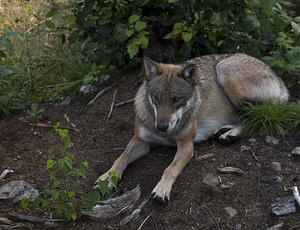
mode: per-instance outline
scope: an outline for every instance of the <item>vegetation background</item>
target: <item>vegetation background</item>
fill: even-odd
[[[300,2],[296,0],[197,0],[137,0],[133,1],[117,0],[58,0],[48,1],[26,0],[0,0],[0,118],[4,118],[18,111],[27,110],[27,118],[37,124],[43,110],[38,108],[38,103],[50,101],[60,102],[68,95],[76,95],[81,86],[92,84],[101,87],[111,77],[111,73],[129,67],[139,69],[143,55],[155,60],[167,62],[180,62],[196,56],[219,53],[244,52],[267,62],[285,82],[292,93],[291,103],[284,105],[277,104],[249,105],[242,107],[244,120],[249,124],[251,132],[258,130],[273,134],[285,135],[289,130],[299,130],[300,118],[299,86],[300,82]],[[72,210],[67,214],[68,218],[77,219]],[[77,175],[84,177],[83,171],[77,170]],[[76,169],[68,169],[67,174]],[[66,163],[73,157],[68,157]]]

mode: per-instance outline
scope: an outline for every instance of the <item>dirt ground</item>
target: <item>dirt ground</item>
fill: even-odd
[[[266,136],[257,134],[243,139],[230,146],[223,146],[211,140],[195,145],[195,156],[177,179],[172,190],[170,202],[166,205],[161,205],[152,200],[148,202],[136,220],[124,226],[118,226],[117,217],[113,220],[93,221],[83,218],[74,223],[60,224],[55,226],[56,229],[137,229],[146,218],[152,213],[141,228],[144,229],[266,229],[279,223],[284,223],[283,229],[300,229],[300,211],[298,206],[296,212],[278,217],[271,213],[271,203],[276,201],[280,197],[292,195],[291,186],[300,185],[300,159],[289,155],[296,146],[300,146],[300,137],[291,132],[284,140],[280,139],[279,145],[266,144]],[[78,96],[73,97],[70,105],[63,106],[58,103],[51,102],[39,105],[46,109],[40,122],[50,127],[40,127],[34,132],[32,126],[22,118],[27,114],[18,114],[0,121],[0,166],[1,171],[8,168],[16,171],[0,181],[0,187],[9,181],[24,180],[40,190],[49,180],[49,173],[46,169],[46,162],[49,156],[48,150],[60,140],[52,127],[58,122],[67,127],[63,114],[67,114],[71,122],[75,124],[79,131],[70,130],[71,141],[75,144],[69,151],[75,155],[77,165],[83,161],[88,161],[87,180],[80,183],[77,191],[81,194],[87,194],[97,177],[109,169],[113,162],[121,153],[133,134],[134,114],[133,104],[128,104],[115,108],[109,120],[108,115],[114,92],[117,88],[115,103],[133,98],[137,90],[135,74],[129,74],[124,82],[108,92],[91,105],[87,105],[92,97]],[[137,203],[138,205],[149,196],[165,169],[173,159],[177,147],[167,147],[155,146],[149,154],[130,165],[125,172],[119,184],[118,193],[122,193],[133,188],[137,185],[141,186],[142,194]],[[18,205],[5,204],[0,202],[0,217],[7,217],[8,212],[38,215],[36,210],[24,210]],[[202,183],[203,178],[209,173],[218,176],[222,184],[230,182],[235,184],[228,189],[212,188]],[[225,166],[238,167],[244,171],[243,175],[220,173],[217,168]],[[215,155],[211,158],[202,161],[196,160],[199,156],[210,153]],[[48,226],[34,225],[26,223],[24,228],[43,229]],[[281,164],[281,170],[277,172],[271,167],[271,162],[277,162]],[[233,218],[224,210],[229,207],[237,211]],[[119,80],[126,74],[121,74],[111,79]]]

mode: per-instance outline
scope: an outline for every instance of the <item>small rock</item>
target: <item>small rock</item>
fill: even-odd
[[[296,147],[292,152],[293,155],[297,155],[300,156],[300,147]]]
[[[267,229],[268,230],[277,230],[281,229],[284,225],[284,223],[280,223],[278,224],[273,226]]]
[[[281,172],[281,164],[278,162],[271,162],[270,165],[273,171],[274,170],[276,172]]]
[[[225,210],[227,214],[228,214],[230,218],[234,217],[237,213],[237,211],[231,207],[225,207]]]
[[[242,224],[238,223],[237,225],[236,223],[236,230],[241,230],[242,228]]]
[[[85,96],[96,91],[97,89],[96,87],[90,84],[85,85],[81,86],[80,90],[78,91],[81,93],[85,95]]]
[[[64,98],[60,104],[60,105],[64,106],[65,105],[70,105],[70,104],[72,100],[73,99],[69,96],[68,96]]]
[[[254,138],[250,138],[248,141],[251,143],[256,143],[256,139]]]
[[[272,212],[278,216],[287,214],[291,213],[296,212],[295,202],[295,198],[292,196],[289,196],[285,197],[281,197],[278,201],[271,204]]]
[[[210,173],[209,173],[205,175],[202,181],[202,183],[203,183],[211,187],[217,187],[219,185],[219,181],[218,177]]]
[[[267,136],[266,139],[266,141],[268,144],[277,145],[279,144],[279,140],[273,137],[269,136]]]
[[[251,149],[250,147],[243,145],[241,145],[240,148],[240,152],[247,151]]]
[[[4,185],[0,188],[0,201],[3,200],[8,200],[8,201],[12,200],[14,204],[22,200],[23,196],[24,197],[31,199],[32,201],[35,200],[38,195],[38,190],[34,189],[31,185],[26,182],[22,180],[23,181],[12,181]]]

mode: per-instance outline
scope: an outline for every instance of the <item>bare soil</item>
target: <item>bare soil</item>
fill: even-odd
[[[69,223],[55,225],[55,229],[137,229],[150,213],[152,214],[141,229],[266,229],[279,223],[284,223],[283,229],[300,229],[300,211],[298,206],[295,213],[278,217],[271,213],[271,203],[276,201],[280,197],[292,195],[290,188],[294,185],[300,185],[300,158],[288,156],[296,146],[300,146],[299,135],[290,133],[276,145],[265,143],[266,136],[257,134],[251,137],[247,137],[230,146],[223,146],[211,140],[195,145],[195,156],[177,179],[172,190],[170,203],[164,205],[158,204],[152,200],[143,208],[140,216],[134,221],[124,226],[119,226],[117,217],[112,220],[94,221],[84,218],[79,219],[75,224]],[[122,152],[133,134],[134,116],[133,103],[114,108],[112,115],[108,120],[108,115],[114,92],[117,88],[116,103],[134,97],[137,90],[135,73],[130,73],[126,79],[115,88],[109,91],[89,107],[87,104],[92,97],[77,96],[73,97],[70,105],[63,106],[51,101],[40,106],[46,109],[40,122],[50,126],[35,128],[23,119],[25,113],[12,116],[0,122],[0,166],[1,171],[7,168],[16,171],[0,181],[0,187],[9,181],[24,180],[41,190],[49,181],[49,173],[46,169],[46,162],[49,157],[48,150],[61,140],[52,127],[59,121],[62,125],[69,126],[64,119],[65,113],[80,131],[70,130],[71,141],[75,144],[69,151],[75,155],[77,166],[83,161],[88,161],[89,167],[87,172],[88,178],[80,183],[76,192],[80,194],[87,194],[91,189],[94,181],[111,166],[113,162]],[[133,188],[138,184],[141,186],[142,192],[138,205],[149,196],[165,169],[173,159],[177,147],[168,147],[154,146],[149,154],[130,165],[125,172],[122,179],[119,183],[118,195]],[[24,210],[18,205],[0,203],[0,217],[7,217],[8,212],[40,216],[44,214],[32,209]],[[202,183],[203,177],[209,173],[218,176],[222,184],[230,182],[235,184],[228,189],[212,188]],[[220,173],[216,168],[230,166],[239,168],[245,171],[243,175]],[[25,228],[39,229],[50,228],[50,226],[25,223]],[[280,162],[282,171],[277,172],[272,169],[271,162]],[[231,218],[225,210],[226,206],[236,210],[237,214]],[[202,161],[197,160],[198,156],[211,153],[215,156]],[[116,82],[123,77],[125,73],[121,73],[113,78]]]

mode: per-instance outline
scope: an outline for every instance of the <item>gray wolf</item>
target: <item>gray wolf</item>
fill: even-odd
[[[138,91],[135,100],[135,110],[136,114],[135,125],[135,134],[129,142],[125,150],[108,171],[98,178],[102,180],[109,178],[109,172],[114,171],[119,180],[127,165],[148,153],[152,143],[167,145],[177,145],[177,151],[172,162],[165,170],[161,179],[152,191],[153,198],[159,201],[165,202],[169,201],[172,186],[176,179],[193,155],[194,149],[194,142],[201,142],[214,135],[223,143],[229,143],[237,139],[244,128],[243,123],[239,124],[237,109],[240,104],[246,101],[262,102],[270,100],[284,102],[288,100],[289,94],[283,82],[272,70],[268,65],[253,57],[243,54],[226,54],[222,55],[209,55],[195,58],[180,64],[161,64],[144,57],[145,77],[146,79]]]

